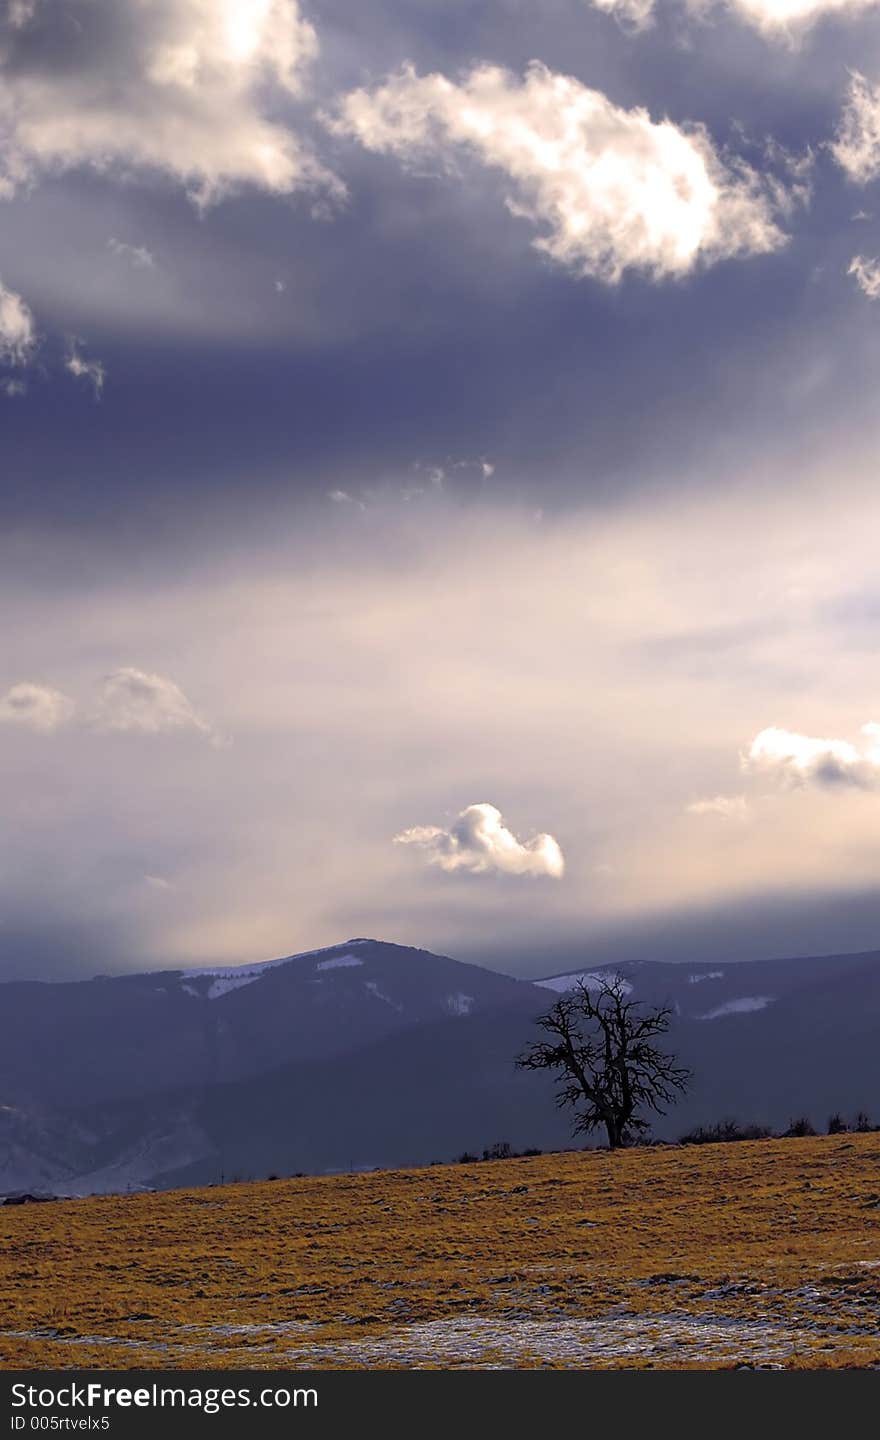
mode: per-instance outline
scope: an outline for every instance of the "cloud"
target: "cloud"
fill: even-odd
[[[847,270],[847,275],[853,275],[858,286],[868,299],[873,300],[880,298],[880,259],[874,258],[868,258],[857,255],[852,260]]]
[[[107,243],[110,251],[118,258],[126,260],[134,269],[155,269],[155,258],[148,248],[141,246],[137,246],[121,241],[115,237],[110,237]]]
[[[526,842],[520,842],[504,824],[501,812],[490,803],[468,805],[448,830],[434,826],[409,828],[395,836],[394,843],[419,846],[426,851],[429,861],[448,872],[465,871],[476,874],[497,874],[560,877],[564,874],[564,859],[559,844],[553,836],[543,833]]]
[[[594,7],[612,16],[625,28],[629,28],[637,31],[645,29],[653,23],[654,11],[654,0],[590,0]]]
[[[74,702],[59,690],[36,683],[24,681],[12,686],[0,699],[0,723],[18,725],[40,733],[49,734],[61,727],[70,719],[74,711]]]
[[[158,171],[184,185],[199,204],[206,204],[245,184],[280,194],[318,186],[341,192],[341,187],[277,115],[277,97],[300,95],[305,72],[319,49],[314,28],[303,16],[297,0],[29,0],[17,0],[0,23],[0,193],[9,193],[45,173],[85,166],[126,174],[134,168]]]
[[[0,280],[0,363],[18,365],[26,364],[31,357],[36,341],[35,327],[32,313],[20,295],[4,286]]]
[[[731,796],[720,794],[713,797],[695,801],[687,806],[687,813],[698,816],[717,816],[725,819],[742,821],[748,817],[749,810],[747,798],[743,795],[737,795]]]
[[[373,90],[357,89],[342,99],[337,115],[328,122],[335,132],[355,138],[370,151],[395,155],[407,162],[434,155],[449,164],[460,147],[511,183],[506,208],[541,229],[534,247],[574,273],[615,283],[628,268],[659,278],[685,275],[701,263],[776,250],[785,240],[773,217],[774,204],[757,174],[742,162],[725,163],[701,126],[680,127],[665,119],[655,123],[644,108],[625,110],[578,81],[532,61],[522,82],[508,70],[487,65],[474,68],[458,85],[439,74],[421,76],[409,65]]]
[[[107,731],[124,732],[156,735],[184,730],[195,731],[219,743],[216,732],[199,714],[181,688],[171,678],[130,667],[124,667],[107,676],[103,684],[101,698],[95,721],[97,728]]]
[[[80,355],[78,349],[74,345],[65,363],[65,368],[73,377],[87,379],[92,385],[97,399],[101,397],[106,377],[106,371],[103,363],[96,359],[86,360]]]
[[[876,5],[877,0],[730,0],[730,8],[743,20],[759,30],[769,38],[781,38],[801,34],[822,18],[833,15],[855,16]],[[692,0],[692,8],[699,9],[699,0]]]
[[[861,749],[847,740],[810,737],[776,727],[765,728],[752,741],[748,751],[742,758],[742,768],[749,773],[766,776],[778,782],[794,786],[817,784],[830,787],[841,786],[869,789],[880,784],[880,725],[870,722],[861,728],[866,741]]]
[[[840,119],[834,141],[828,146],[834,158],[850,180],[863,186],[880,176],[880,86],[872,85],[859,71],[851,71],[848,98]]]
[[[821,19],[834,15],[854,17],[876,6],[879,0],[728,0],[726,7],[745,23],[760,31],[766,39],[783,40],[799,37]],[[652,24],[656,8],[655,0],[588,0],[594,7],[612,15],[625,28],[641,30]],[[687,0],[688,8],[701,19],[712,7],[711,0]]]

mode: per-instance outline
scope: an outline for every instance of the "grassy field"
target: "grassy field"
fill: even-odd
[[[434,1368],[805,1367],[880,1366],[880,1133],[680,1148],[562,1154],[460,1166],[281,1181],[158,1194],[98,1198],[0,1209],[0,1362],[4,1368]]]

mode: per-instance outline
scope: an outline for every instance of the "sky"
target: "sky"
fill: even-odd
[[[270,958],[365,935],[428,948],[530,977],[601,960],[733,960],[880,946],[880,580],[877,569],[880,346],[880,4],[865,0],[262,0],[0,0],[0,979],[45,979]]]

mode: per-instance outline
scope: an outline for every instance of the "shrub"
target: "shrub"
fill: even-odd
[[[771,1131],[766,1127],[752,1123],[742,1124],[732,1119],[726,1119],[711,1126],[700,1126],[680,1137],[679,1143],[684,1145],[691,1144],[723,1143],[763,1139],[769,1138]]]
[[[788,1129],[784,1133],[784,1138],[803,1138],[817,1135],[816,1131],[807,1117],[798,1117],[790,1122]]]
[[[467,1164],[476,1163],[479,1158],[476,1154],[466,1151],[458,1155],[457,1163],[462,1164]]]
[[[857,1132],[862,1133],[868,1132],[877,1129],[871,1122],[869,1116],[861,1110],[856,1117],[854,1128]]]
[[[831,1135],[846,1133],[849,1127],[844,1119],[839,1113],[836,1112],[828,1118],[827,1133]]]
[[[509,1142],[497,1142],[483,1150],[483,1161],[502,1160],[513,1158],[514,1153]]]

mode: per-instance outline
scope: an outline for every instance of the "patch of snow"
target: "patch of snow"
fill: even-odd
[[[184,983],[181,988],[185,992],[196,998],[200,998],[200,993],[196,988],[191,985]]]
[[[735,1014],[748,1013],[762,1010],[774,1002],[775,997],[761,996],[752,996],[731,1000],[697,1017],[701,1020],[711,1020]]]
[[[214,979],[207,992],[207,1000],[214,1000],[232,991],[246,986],[261,978],[260,973],[249,972],[241,975],[219,977]]]
[[[697,984],[705,981],[723,978],[725,972],[718,970],[714,971],[690,974],[687,981],[691,984]]]
[[[474,997],[460,992],[447,997],[447,1009],[453,1014],[461,1016],[465,1016],[471,1013],[474,1003]]]
[[[319,971],[326,971],[334,969],[358,967],[362,966],[364,962],[360,959],[354,956],[346,954],[346,955],[331,958],[327,960],[319,962],[315,968]]]
[[[596,972],[580,972],[543,979],[533,982],[540,987],[546,988],[558,993],[564,993],[574,988],[579,982],[583,982],[587,989],[598,991],[604,983],[618,981],[625,995],[631,993],[633,988],[630,982],[611,971],[600,971]]]
[[[379,1000],[387,1004],[398,1011],[403,1011],[403,1006],[395,1002],[383,992],[377,982],[373,981],[366,981],[364,983],[367,990]]]

